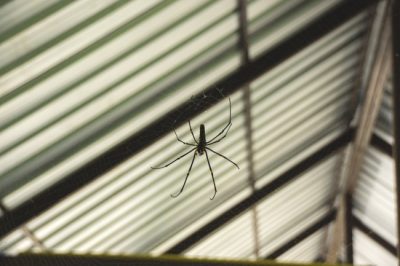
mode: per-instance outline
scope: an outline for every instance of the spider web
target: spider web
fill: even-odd
[[[187,105],[184,111],[180,113],[181,114],[176,117],[171,122],[171,130],[177,126],[178,122],[181,122],[181,117],[187,112],[193,112],[193,110],[196,114],[199,110],[203,110],[205,105],[206,106],[210,107],[227,97],[223,94],[223,89],[218,87],[214,86],[214,88],[218,93],[221,97],[215,97],[214,95],[208,94],[207,94],[205,90],[202,90],[201,93],[196,96],[193,95],[189,100],[189,105]],[[205,111],[207,111],[207,107]]]

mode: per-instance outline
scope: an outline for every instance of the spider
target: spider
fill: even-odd
[[[231,121],[231,102],[229,97],[229,120],[226,126],[214,137],[209,141],[206,140],[205,128],[204,123],[200,125],[199,139],[197,141],[194,135],[190,121],[188,121],[190,131],[192,136],[195,143],[188,143],[181,140],[174,129],[173,130],[178,141],[186,145],[194,147],[192,149],[170,162],[163,166],[157,167],[150,167],[153,169],[159,169],[167,167],[177,161],[194,151],[193,158],[190,165],[189,169],[184,180],[184,182],[180,190],[176,193],[171,195],[171,197],[175,198],[179,196],[183,191],[193,165],[196,155],[203,156],[201,155],[205,154],[211,175],[214,187],[214,195],[209,200],[213,200],[217,192],[213,171],[210,163],[207,151],[213,152],[214,153],[230,162],[234,165],[239,169],[239,166],[234,162],[225,156],[209,148],[210,145],[220,142],[224,138],[226,137],[229,130],[232,124]]]

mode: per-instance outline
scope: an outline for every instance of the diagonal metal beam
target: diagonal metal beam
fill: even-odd
[[[353,216],[353,218],[354,226],[368,236],[378,244],[390,253],[395,256],[397,256],[397,251],[396,247],[389,242],[369,227],[359,219],[355,216]]]
[[[303,231],[294,237],[286,243],[282,245],[266,256],[266,259],[275,259],[277,258],[289,250],[293,247],[313,234],[327,225],[335,219],[336,215],[336,209],[332,209],[332,210],[325,215],[325,216],[318,220],[313,224],[308,227]]]
[[[34,246],[39,249],[40,252],[46,252],[47,250],[47,249],[42,241],[37,237],[33,231],[29,229],[26,225],[24,225],[20,227],[20,229],[25,236],[26,237],[31,240],[31,241],[33,245]],[[0,200],[0,210],[4,213],[2,214],[7,214],[9,211]]]
[[[347,193],[352,193],[355,189],[358,177],[358,174],[361,168],[363,158],[370,141],[377,116],[381,105],[381,101],[386,83],[390,70],[390,60],[391,56],[390,41],[390,33],[389,20],[385,19],[382,28],[382,34],[380,40],[377,57],[372,72],[371,79],[369,82],[363,104],[360,110],[360,116],[358,129],[355,138],[355,142],[351,151],[349,161],[349,166],[346,181],[347,182],[346,189]]]
[[[352,93],[352,99],[350,109],[350,113],[348,122],[347,126],[350,127],[353,120],[356,114],[357,109],[359,100],[359,89],[363,84],[364,80],[364,76],[368,75],[364,69],[367,64],[368,60],[371,56],[369,52],[370,46],[368,41],[370,40],[372,32],[374,22],[376,19],[376,5],[367,10],[368,16],[366,22],[366,26],[367,30],[365,36],[363,36],[363,42],[360,54],[360,58],[361,58],[357,67],[357,71],[359,74],[356,78],[353,86]],[[331,204],[330,202],[331,208],[336,209],[336,198],[341,188],[341,183],[340,183],[343,173],[342,171],[346,161],[346,153],[344,152],[337,161],[336,171],[334,181],[330,192]],[[323,240],[323,245],[318,259],[324,262],[324,257],[329,249],[329,245],[328,238],[330,235],[329,227],[327,227],[324,233]]]
[[[186,250],[205,237],[245,211],[256,203],[268,196],[274,193],[279,189],[291,182],[311,168],[337,152],[352,140],[353,134],[353,130],[350,129],[342,134],[336,139],[332,141],[313,154],[309,156],[269,183],[265,185],[243,200],[232,207],[228,210],[212,220],[212,221],[202,227],[167,251],[166,253],[173,254],[177,254]]]
[[[244,85],[254,80],[294,55],[346,22],[371,5],[378,2],[378,0],[364,0],[362,1],[344,1],[306,27],[285,40],[278,46],[271,49],[244,67],[237,70],[227,77],[207,88],[203,94],[193,97],[199,106],[194,107],[189,101],[179,106],[151,124],[78,169],[32,198],[14,209],[9,213],[0,218],[0,238],[6,235],[31,219],[45,211],[66,197],[89,183],[147,147],[167,134],[172,130],[170,121],[176,121],[175,127],[181,125],[190,119],[201,113],[221,100],[221,92],[216,88],[222,88],[225,95],[229,95],[240,89]],[[207,101],[202,98],[206,95]]]
[[[371,145],[379,150],[383,153],[390,157],[394,156],[393,155],[393,149],[392,145],[378,135],[377,134],[373,134],[371,138],[370,145]]]
[[[338,251],[343,239],[344,231],[350,232],[345,222],[346,199],[347,195],[351,195],[355,191],[364,156],[369,145],[380,106],[385,84],[390,70],[390,26],[388,17],[384,15],[380,37],[380,41],[378,45],[376,58],[373,67],[371,77],[369,81],[364,100],[360,109],[360,116],[354,143],[350,152],[344,182],[345,183],[344,192],[339,195],[338,201],[339,205],[338,210],[339,214],[337,217],[330,245],[328,251],[327,262],[332,263],[336,262]],[[388,4],[385,9],[385,15],[389,9]],[[349,204],[346,206],[352,208]]]

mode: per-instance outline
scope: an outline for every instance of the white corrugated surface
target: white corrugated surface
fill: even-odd
[[[394,266],[397,265],[397,259],[391,254],[359,230],[354,230],[354,262],[355,264],[364,265],[390,266]]]
[[[0,201],[11,210],[157,119],[240,66],[237,2],[232,0],[170,1],[47,1],[37,0],[29,2],[19,0],[0,5],[0,76],[1,131],[0,154]],[[178,142],[172,132],[31,221],[26,225],[47,249],[57,252],[104,253],[144,253],[161,254],[251,193],[248,180],[249,170],[243,92],[239,91],[232,95],[232,127],[226,138],[215,145],[215,149],[239,164],[240,170],[222,158],[209,154],[219,193],[213,201],[208,200],[213,194],[212,182],[205,156],[197,157],[184,192],[175,200],[169,195],[179,190],[191,161],[191,154],[165,169],[154,170],[150,168],[174,159],[189,148]],[[261,187],[342,133],[352,118],[352,99],[367,29],[367,15],[363,13],[259,78],[250,84],[254,166],[257,189]],[[338,153],[262,201],[256,207],[259,218],[260,255],[265,256],[326,214],[332,203],[331,194],[338,177],[342,153]],[[250,56],[255,58],[305,26],[341,1],[279,1],[247,0]],[[254,258],[252,216],[245,212],[191,248],[185,255]],[[226,125],[229,115],[229,101],[225,99],[191,121],[197,137],[200,124],[205,124],[208,140]],[[322,229],[278,258],[284,260],[312,261],[320,256],[325,237]],[[40,250],[20,229],[0,241],[0,251],[10,253]],[[359,194],[367,193],[379,199],[386,190],[362,177]],[[187,125],[177,128],[178,135],[186,141],[193,141]],[[377,214],[372,210],[355,214],[374,218]],[[390,224],[386,233],[391,234],[393,228]],[[368,193],[371,188],[379,189]]]
[[[396,240],[396,227],[395,223],[396,219],[395,214],[394,175],[394,171],[392,159],[373,148],[370,148],[364,161],[363,169],[360,176],[355,197],[355,215],[367,224],[372,229],[395,246]]]

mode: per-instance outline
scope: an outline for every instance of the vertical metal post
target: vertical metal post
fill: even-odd
[[[253,154],[252,121],[251,110],[250,87],[248,83],[243,86],[243,95],[244,109],[246,130],[247,148],[247,160],[249,164],[249,174],[248,178],[253,192],[255,191],[255,184],[254,163]],[[242,66],[248,65],[250,61],[249,54],[248,34],[247,29],[247,6],[245,0],[237,0],[238,9],[239,15],[239,47],[241,50],[241,56]],[[259,255],[260,245],[259,234],[258,217],[256,205],[251,208],[253,229],[254,247],[254,254],[258,259]]]
[[[239,18],[239,46],[241,50],[241,57],[242,65],[246,65],[250,62],[249,53],[248,35],[247,26],[247,5],[245,0],[238,0],[237,2],[238,6]]]
[[[350,264],[353,264],[353,218],[352,211],[353,203],[352,194],[350,193],[346,193],[345,200],[345,244],[346,250],[345,248],[346,256],[346,262]]]
[[[394,143],[393,150],[395,169],[395,176],[397,208],[397,249],[398,265],[400,266],[400,198],[400,31],[400,5],[399,1],[395,0],[392,7],[392,33],[393,69],[392,73],[393,85],[393,115],[394,119],[393,123],[394,133],[393,131]]]

